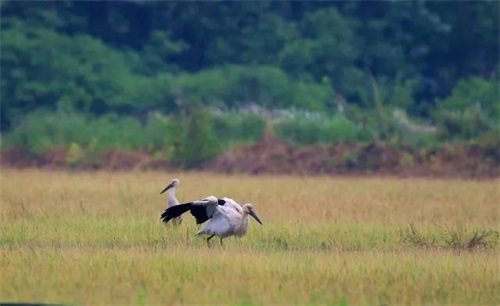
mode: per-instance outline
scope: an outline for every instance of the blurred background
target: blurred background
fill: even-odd
[[[226,1],[222,2],[160,1],[3,1],[1,5],[1,105],[2,165],[15,167],[50,166],[84,169],[107,168],[132,169],[201,169],[255,173],[367,173],[396,172],[462,174],[469,176],[498,176],[499,154],[499,1],[330,1]]]

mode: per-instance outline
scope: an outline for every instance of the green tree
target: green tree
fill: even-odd
[[[184,122],[183,129],[183,133],[179,141],[178,146],[173,153],[172,160],[185,168],[194,168],[199,166],[204,162],[215,156],[219,152],[220,148],[213,129],[213,122],[210,114],[207,110],[200,108],[198,103],[194,103],[198,106],[192,105],[187,115],[182,119]]]
[[[171,100],[169,93],[160,87],[169,82],[169,76],[147,77],[132,73],[124,54],[106,45],[99,40],[86,35],[66,36],[45,28],[35,28],[16,21],[4,27],[1,33],[2,49],[0,56],[2,75],[0,86],[2,105],[2,128],[8,127],[11,122],[26,112],[42,107],[69,111],[76,110],[99,115],[109,112],[122,113],[126,112],[143,111]]]

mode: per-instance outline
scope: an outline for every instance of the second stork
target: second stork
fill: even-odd
[[[177,188],[180,184],[180,180],[175,178],[174,178],[169,185],[168,185],[159,193],[162,194],[168,190],[168,194],[167,209],[173,207],[180,204],[180,203],[176,197],[176,190]],[[172,222],[175,225],[180,225],[182,222],[182,216],[180,215],[176,217],[175,217]]]

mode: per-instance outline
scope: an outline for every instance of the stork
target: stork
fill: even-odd
[[[176,178],[174,178],[169,185],[168,185],[159,193],[162,194],[168,190],[168,197],[167,208],[173,207],[179,205],[180,203],[176,197],[176,190],[177,188],[180,184],[180,180]],[[182,216],[180,215],[176,217],[175,217],[173,221],[171,222],[175,225],[180,225],[182,222]]]
[[[178,205],[173,207],[167,208],[161,217],[163,222],[168,222],[169,220],[181,215],[189,210],[195,217],[198,223],[202,223],[209,219],[211,220],[195,234],[198,235],[208,234],[206,241],[210,249],[210,241],[214,236],[218,236],[222,247],[222,239],[231,236],[241,237],[245,235],[249,226],[249,220],[248,215],[252,216],[256,221],[262,225],[262,223],[253,208],[252,204],[248,203],[241,206],[233,200],[229,198],[218,199],[212,195],[201,200]]]
[[[226,197],[219,199],[213,196],[210,196],[205,198],[198,201],[183,204],[179,204],[174,207],[168,208],[162,213],[161,218],[164,223],[168,223],[172,219],[177,218],[183,214],[188,211],[195,217],[197,224],[201,224],[210,219],[213,213],[212,207],[207,207],[201,204],[212,201],[217,201],[217,205],[224,205],[233,207],[242,213],[242,208],[232,199]],[[192,203],[200,203],[197,205]]]

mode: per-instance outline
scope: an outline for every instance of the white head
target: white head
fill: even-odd
[[[180,184],[180,180],[176,178],[174,178],[169,185],[168,185],[162,190],[160,194],[164,193],[166,191],[171,188],[175,188],[179,186]]]
[[[244,214],[248,214],[253,217],[256,221],[262,225],[262,223],[259,218],[255,212],[253,208],[253,205],[249,203],[245,204],[244,204],[242,208],[243,208],[243,212]]]

